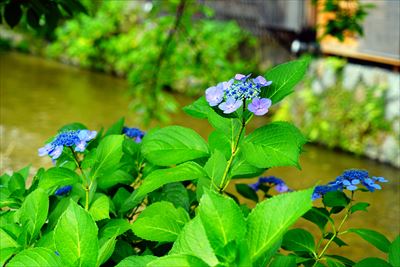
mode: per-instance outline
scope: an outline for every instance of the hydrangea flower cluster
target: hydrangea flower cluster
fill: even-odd
[[[145,134],[146,133],[137,128],[134,128],[124,127],[122,132],[127,136],[130,138],[134,139],[136,143],[140,143]]]
[[[314,190],[312,197],[313,200],[320,198],[327,193],[333,191],[341,191],[345,189],[352,191],[355,191],[359,185],[363,185],[365,188],[371,192],[373,192],[376,190],[380,190],[381,186],[375,182],[387,182],[389,181],[382,177],[369,177],[368,171],[362,170],[346,170],[343,174],[339,176],[333,181],[325,185],[317,186]]]
[[[66,186],[60,188],[55,191],[54,195],[58,196],[62,196],[66,195],[72,190],[72,186],[70,185]]]
[[[267,177],[260,177],[256,183],[251,184],[247,185],[255,191],[257,191],[259,190],[259,186],[264,183],[268,184],[270,186],[274,186],[276,191],[280,193],[283,193],[291,191],[284,181],[281,179],[274,176],[271,176]]]
[[[87,146],[88,142],[96,137],[97,133],[96,131],[84,130],[72,130],[59,133],[52,142],[47,144],[43,147],[38,150],[39,156],[43,156],[48,155],[54,160],[55,160],[61,156],[64,147],[71,147],[75,146],[74,150],[78,152],[83,152]]]
[[[246,100],[251,100],[252,102],[248,104],[248,110],[258,116],[261,116],[267,113],[272,103],[270,99],[266,98],[258,98],[261,92],[261,88],[268,86],[273,82],[271,81],[267,81],[264,77],[260,76],[253,79],[249,79],[250,75],[236,74],[234,78],[228,81],[220,83],[207,89],[205,92],[206,99],[210,106],[217,106],[226,114],[233,113],[244,104]]]

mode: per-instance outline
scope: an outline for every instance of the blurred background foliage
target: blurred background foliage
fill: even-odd
[[[0,10],[2,21],[0,41],[0,48],[12,48],[25,52],[44,56],[73,65],[114,75],[127,79],[132,100],[130,107],[145,124],[155,121],[166,122],[177,109],[176,95],[169,92],[193,96],[201,95],[207,87],[229,79],[236,73],[264,74],[271,65],[293,58],[288,49],[290,42],[283,38],[288,34],[270,34],[266,42],[242,28],[232,19],[220,20],[214,10],[204,1],[182,0],[123,1],[91,0],[0,0]],[[289,98],[274,116],[275,120],[287,120],[295,122],[311,141],[342,149],[374,158],[380,158],[379,154],[390,154],[381,159],[399,165],[398,154],[387,148],[399,145],[398,132],[394,126],[399,124],[399,115],[395,111],[394,120],[385,117],[385,109],[398,90],[398,76],[388,85],[382,80],[387,80],[387,73],[366,67],[371,76],[382,76],[381,80],[371,83],[359,82],[350,90],[342,85],[356,75],[352,72],[344,73],[347,62],[338,58],[321,59],[317,55],[314,59],[301,92]],[[325,14],[336,15],[327,21],[322,36],[329,35],[341,40],[348,35],[363,35],[362,23],[372,6],[356,0],[314,1],[316,9]],[[334,72],[336,82],[327,84],[322,81],[330,72]],[[323,59],[330,68],[319,70],[314,68]],[[283,55],[276,61],[270,59],[276,55]],[[372,146],[373,152],[366,151]]]
[[[314,63],[305,79],[304,84],[299,93],[291,95],[288,99],[274,115],[274,120],[287,120],[292,121],[301,128],[304,134],[314,143],[320,143],[332,148],[338,148],[358,154],[364,154],[370,145],[379,146],[387,135],[393,135],[393,121],[385,119],[385,102],[388,84],[382,83],[368,84],[362,79],[357,80],[354,86],[346,86],[347,80],[351,77],[346,77],[344,69],[348,61],[330,56],[322,64]],[[322,78],[324,72],[332,72],[331,76],[334,80],[326,82],[326,75]]]
[[[166,120],[169,114],[176,109],[175,101],[163,91],[172,91],[184,93],[188,95],[201,95],[204,89],[221,81],[231,78],[232,74],[245,70],[249,72],[258,73],[259,57],[255,49],[258,45],[257,39],[248,32],[242,29],[233,21],[212,20],[213,10],[197,1],[178,0],[166,1],[94,1],[86,0],[81,2],[87,10],[68,20],[54,31],[50,41],[36,38],[15,45],[22,50],[32,50],[74,65],[106,72],[127,78],[130,84],[133,97],[132,108],[143,116],[147,122],[151,119]],[[19,26],[19,30],[38,35],[24,19]],[[36,42],[36,48],[31,44]]]

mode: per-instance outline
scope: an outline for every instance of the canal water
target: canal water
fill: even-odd
[[[130,100],[126,81],[118,78],[65,65],[33,56],[14,53],[1,53],[0,58],[0,85],[1,91],[0,152],[1,160],[0,173],[9,172],[31,164],[33,172],[40,166],[51,167],[50,159],[37,157],[37,149],[43,145],[45,140],[54,135],[60,126],[73,122],[81,122],[91,129],[106,128],[122,116],[126,117],[126,126],[141,126],[140,117],[128,109]],[[372,203],[368,213],[361,212],[350,219],[345,226],[349,227],[370,228],[383,233],[391,240],[400,232],[400,217],[399,170],[389,166],[342,152],[329,150],[325,148],[307,144],[301,158],[302,171],[292,168],[275,168],[265,174],[283,178],[292,189],[302,189],[332,180],[346,169],[353,168],[366,169],[372,175],[385,177],[391,182],[383,185],[383,190],[372,193],[359,193],[357,199]],[[351,233],[342,237],[351,246],[338,249],[333,245],[331,251],[355,259],[371,256],[384,257],[379,251]],[[193,119],[181,112],[172,117],[172,123],[193,128],[206,138],[212,130],[206,121]],[[182,106],[189,103],[191,99],[177,95],[177,100]],[[300,221],[299,226],[315,231],[317,230],[306,221]],[[256,120],[257,125],[265,123],[264,118]],[[241,199],[240,200],[254,207],[254,203]],[[233,183],[227,191],[235,192]],[[237,182],[254,182],[254,180],[245,179]]]

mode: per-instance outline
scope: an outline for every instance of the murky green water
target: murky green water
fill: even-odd
[[[125,115],[128,126],[138,126],[141,120],[128,110],[129,97],[126,91],[128,86],[125,81],[114,77],[82,70],[54,62],[31,56],[12,53],[0,54],[0,79],[1,97],[0,150],[1,160],[0,173],[21,168],[31,163],[34,170],[43,165],[48,167],[52,165],[48,158],[41,158],[37,156],[37,149],[42,146],[45,140],[54,135],[59,127],[65,124],[73,122],[82,122],[91,129],[97,129],[109,126],[119,118]],[[344,170],[350,168],[359,168],[369,170],[371,174],[383,176],[390,180],[389,184],[384,185],[384,190],[373,193],[360,194],[359,200],[369,201],[372,205],[369,213],[360,213],[349,221],[347,225],[353,227],[367,227],[380,231],[392,239],[399,233],[400,213],[399,170],[370,160],[355,157],[345,153],[332,151],[314,146],[306,146],[306,152],[302,154],[301,161],[302,171],[292,168],[278,168],[271,170],[268,174],[284,178],[291,187],[295,189],[307,188],[319,181],[323,183],[333,179]],[[369,256],[383,256],[380,252],[357,237],[349,235],[342,238],[352,246],[337,250],[333,248],[332,252],[339,251],[344,255],[356,259]],[[173,117],[173,123],[194,128],[206,138],[211,129],[205,121],[192,119],[181,112]],[[189,103],[190,99],[179,97],[178,101],[182,104]],[[300,222],[300,226],[309,227],[308,223]],[[259,119],[255,124],[262,124],[264,119]],[[233,184],[228,190],[234,191]]]

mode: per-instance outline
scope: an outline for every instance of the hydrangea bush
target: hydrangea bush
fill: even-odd
[[[205,95],[183,110],[194,118],[207,119],[214,129],[207,141],[191,129],[180,126],[172,126],[152,129],[147,132],[125,126],[122,118],[106,131],[93,131],[78,123],[63,126],[54,138],[49,139],[39,151],[40,156],[48,155],[55,165],[47,170],[42,168],[32,177],[28,176],[29,166],[11,175],[1,175],[1,212],[0,217],[1,265],[14,266],[256,266],[399,266],[399,238],[391,242],[375,230],[350,228],[344,230],[346,220],[356,212],[366,210],[370,204],[356,201],[356,193],[381,189],[380,183],[387,182],[383,177],[370,177],[367,171],[350,169],[330,183],[299,191],[289,187],[283,180],[275,177],[260,177],[255,184],[236,184],[237,195],[225,191],[232,179],[258,177],[270,168],[281,166],[299,167],[298,159],[306,140],[295,126],[286,122],[273,122],[247,133],[246,128],[252,117],[266,115],[269,108],[289,94],[304,75],[308,64],[305,59],[280,65],[268,71],[264,77],[238,74],[230,80],[206,89]],[[342,247],[347,244],[340,238],[345,234],[356,234],[389,256],[384,259],[368,257],[356,263],[350,259],[328,253],[333,242]],[[301,217],[318,226],[322,235],[313,237],[307,230],[292,227]],[[238,194],[258,204],[252,209],[238,200]],[[276,192],[270,193],[273,186]]]

